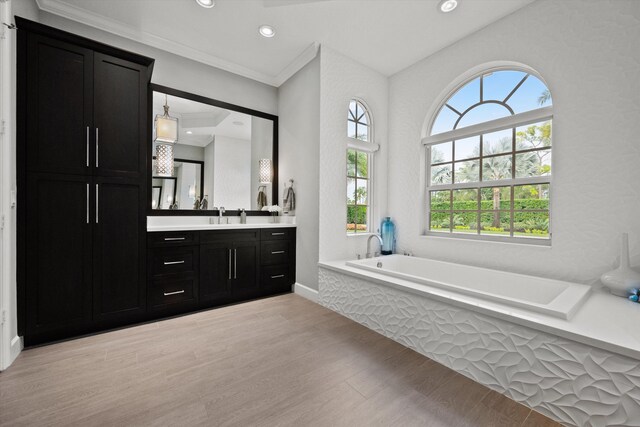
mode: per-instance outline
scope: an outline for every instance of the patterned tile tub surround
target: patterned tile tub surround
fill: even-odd
[[[605,351],[488,316],[463,309],[411,293],[380,285],[321,267],[319,271],[319,300],[320,304],[421,353],[428,357],[526,405],[564,424],[578,426],[606,426],[615,425],[640,426],[640,361]]]

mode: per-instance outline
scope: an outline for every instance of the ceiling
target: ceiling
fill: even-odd
[[[201,8],[194,0],[36,0],[41,10],[59,15],[201,62],[278,87],[314,57],[319,44],[324,44],[387,76],[397,72],[534,1],[530,0],[460,0],[457,10],[445,15],[437,9],[438,0],[216,0],[216,6],[210,9]],[[259,36],[258,27],[264,23],[276,28],[276,36],[269,39]]]
[[[245,114],[178,97],[167,95],[166,100],[169,107],[169,115],[178,118],[179,130],[179,144],[206,147],[213,139],[214,135],[244,140],[251,140],[252,116]],[[158,92],[153,92],[153,116],[164,114],[165,95]]]

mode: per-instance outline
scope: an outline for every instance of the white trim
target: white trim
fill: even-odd
[[[296,282],[294,285],[294,293],[299,295],[316,303],[318,303],[319,299],[318,290],[313,289]]]
[[[11,365],[15,360],[23,349],[24,347],[23,338],[19,336],[16,336],[11,340],[10,345],[10,352],[9,362],[5,368]]]
[[[489,121],[466,127],[432,135],[422,138],[422,145],[430,145],[453,140],[457,140],[489,132],[494,132],[502,130],[530,124],[545,120],[549,120],[553,118],[553,106],[549,106],[521,113]]]
[[[300,55],[276,75],[267,74],[226,60],[181,43],[146,32],[138,30],[129,25],[58,0],[35,0],[40,10],[53,14],[141,43],[199,62],[272,86],[278,87],[318,55],[319,43],[315,42],[303,50]]]
[[[380,149],[380,145],[372,142],[368,142],[348,137],[346,137],[348,141],[347,142],[347,147],[362,152],[371,153],[375,153]]]

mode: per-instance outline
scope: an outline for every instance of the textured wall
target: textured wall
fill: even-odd
[[[591,283],[617,263],[619,235],[626,230],[630,233],[632,261],[640,263],[640,95],[640,48],[640,2],[634,0],[598,1],[565,0],[561,1],[540,0],[395,75],[390,79],[389,138],[391,149],[389,156],[389,211],[398,221],[399,247],[413,250],[417,255],[434,258],[587,283]],[[511,61],[526,64],[539,72],[547,82],[554,99],[554,126],[552,210],[552,248],[423,237],[425,218],[423,150],[420,143],[425,125],[444,92],[467,71],[479,65],[497,61]]]
[[[293,178],[296,192],[297,252],[297,282],[316,290],[318,286],[318,218],[319,168],[318,164],[319,148],[320,70],[320,58],[317,57],[280,87],[278,108],[280,113],[279,130],[279,182],[283,183]]]
[[[586,426],[604,426],[615,425],[640,426],[640,361],[611,353],[562,338],[388,287],[378,285],[320,267],[319,287],[321,304],[364,325],[542,413],[567,425]]]
[[[321,50],[320,95],[320,205],[319,227],[320,235],[320,260],[332,260],[348,258],[355,258],[356,253],[364,254],[366,250],[366,236],[346,236],[346,178],[347,118],[349,101],[355,97],[363,100],[370,109],[374,130],[374,139],[382,148],[375,154],[374,173],[374,215],[373,232],[379,228],[380,218],[387,212],[387,159],[389,148],[387,143],[388,101],[388,79],[380,74],[329,48],[323,46]]]

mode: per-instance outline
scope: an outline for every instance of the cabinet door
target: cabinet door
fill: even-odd
[[[233,248],[231,242],[221,241],[223,242],[208,243],[200,245],[200,280],[199,285],[200,301],[210,301],[216,299],[225,298],[231,296],[231,286],[233,266]]]
[[[150,143],[147,136],[147,89],[146,78],[147,68],[143,66],[96,52],[94,56],[94,103],[95,153],[94,160],[95,174],[102,176],[126,176],[135,178],[143,174],[146,168],[146,144]]]
[[[30,174],[27,179],[28,191],[25,208],[27,225],[26,230],[25,276],[26,290],[26,343],[29,345],[49,339],[43,334],[50,333],[51,339],[79,332],[91,323],[91,259],[92,255],[91,240],[90,189],[85,177],[71,175],[47,174]]]
[[[234,258],[232,268],[233,266],[232,278],[233,276],[233,291],[234,295],[244,295],[257,292],[259,280],[258,275],[258,253],[259,249],[258,242],[234,242],[233,251]]]
[[[92,190],[95,194],[94,243],[94,311],[96,320],[134,319],[145,310],[146,304],[145,270],[146,260],[146,217],[142,215],[144,203],[144,192],[141,185],[134,181],[112,178],[95,178]]]
[[[93,106],[93,51],[35,34],[28,34],[27,49],[26,121],[28,125],[26,129],[27,163],[28,170],[34,172],[49,172],[73,174],[87,174],[89,170],[90,145],[89,140],[92,128]]]

